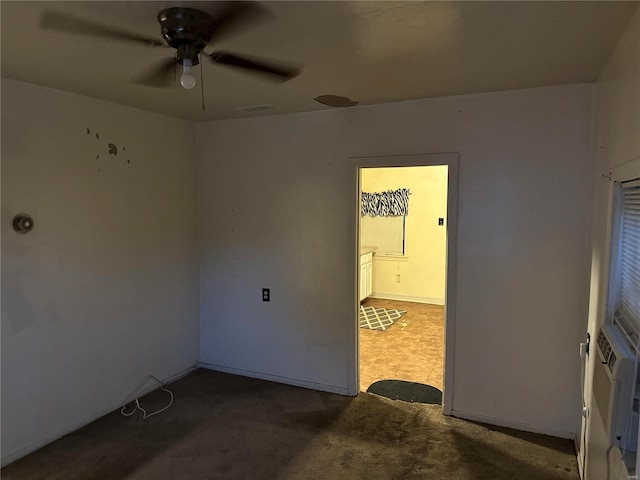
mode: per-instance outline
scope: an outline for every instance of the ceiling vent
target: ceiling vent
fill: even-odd
[[[276,108],[269,104],[268,104],[263,105],[250,106],[242,107],[237,107],[236,110],[238,110],[252,113],[256,112],[260,112],[276,110],[274,109]]]

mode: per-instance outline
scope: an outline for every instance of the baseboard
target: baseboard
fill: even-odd
[[[575,434],[573,439],[574,443],[574,448],[576,453],[576,457],[578,468],[579,478],[580,480],[584,480],[584,465],[582,459],[580,455],[579,434]]]
[[[405,301],[412,302],[429,304],[440,305],[446,304],[443,298],[435,298],[415,296],[403,295],[388,293],[383,293],[373,292],[370,296],[370,298],[389,300]]]
[[[634,475],[632,476],[628,470],[627,466],[624,461],[622,452],[620,451],[619,447],[613,447],[609,453],[610,471],[610,478],[613,480],[624,480],[637,479],[638,477]]]
[[[504,427],[527,432],[542,434],[565,439],[575,439],[576,433],[557,430],[548,427],[529,424],[515,421],[500,419],[492,417],[464,412],[456,410],[452,410],[451,415],[457,418],[484,423],[497,426]]]
[[[22,448],[17,451],[2,457],[0,460],[0,466],[3,467],[65,436],[122,407],[121,403],[113,404],[100,410],[94,414],[83,418],[73,423]],[[184,377],[196,369],[197,364],[181,371],[165,379],[160,379],[164,383],[172,383]],[[157,383],[148,386],[140,390],[139,398],[160,387]]]
[[[323,391],[348,396],[353,396],[347,387],[342,387],[287,377],[241,369],[203,362],[199,362],[199,367],[215,371],[253,378],[271,381],[284,384],[306,388],[314,390]]]

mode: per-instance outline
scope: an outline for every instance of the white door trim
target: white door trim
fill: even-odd
[[[348,373],[349,379],[349,392],[355,396],[359,391],[359,330],[358,326],[359,304],[358,291],[360,267],[358,254],[359,248],[359,224],[357,220],[360,206],[359,192],[360,188],[360,168],[371,167],[396,167],[448,165],[447,210],[446,281],[445,304],[445,345],[443,391],[443,413],[449,416],[454,408],[454,362],[456,306],[457,222],[459,153],[436,153],[430,154],[366,157],[354,157],[350,159],[353,166],[351,170],[352,180],[355,190],[350,208],[347,213],[351,227],[351,254],[350,262],[355,272],[352,295],[354,302],[353,317],[354,321],[350,322],[349,335],[351,339],[350,364]]]

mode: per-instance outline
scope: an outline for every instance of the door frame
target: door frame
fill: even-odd
[[[351,167],[352,183],[355,187],[351,208],[348,211],[351,228],[351,263],[355,272],[353,320],[350,324],[352,331],[351,357],[352,361],[349,370],[349,392],[355,396],[359,391],[359,288],[360,276],[359,249],[360,227],[359,217],[360,211],[360,200],[361,168],[382,167],[448,166],[446,240],[445,316],[444,374],[443,379],[443,413],[450,416],[453,409],[454,391],[455,332],[456,308],[457,222],[459,153],[450,153],[417,154],[407,155],[385,156],[351,157],[352,169]]]

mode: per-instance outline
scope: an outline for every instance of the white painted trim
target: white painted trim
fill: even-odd
[[[388,261],[403,262],[407,262],[409,258],[408,256],[389,255],[385,255],[377,254],[377,256],[374,252],[373,259],[375,261]]]
[[[622,194],[620,186],[618,182],[610,181],[607,194],[609,205],[607,213],[609,217],[607,242],[608,254],[608,267],[607,294],[605,308],[605,316],[604,323],[612,323],[617,301],[619,297],[620,289],[620,277],[619,273],[621,266],[621,259],[619,254],[620,242],[620,229],[622,202]]]
[[[437,305],[443,306],[445,304],[444,298],[437,298],[414,296],[380,292],[373,292],[370,296],[370,298],[382,299],[387,300],[392,300],[412,302]]]
[[[454,362],[456,305],[457,239],[457,218],[459,154],[455,153],[441,153],[389,156],[352,157],[353,165],[351,180],[356,187],[348,213],[350,218],[348,219],[351,231],[349,261],[355,267],[348,271],[352,281],[352,295],[354,299],[353,320],[348,325],[348,333],[352,350],[349,355],[354,361],[348,365],[349,390],[351,395],[356,395],[359,390],[359,335],[358,320],[359,300],[358,291],[360,268],[358,260],[360,227],[357,220],[360,209],[360,170],[364,167],[400,167],[448,165],[447,214],[448,221],[446,223],[447,233],[445,313],[445,344],[443,390],[443,414],[451,415],[454,403],[454,379],[455,367]]]
[[[201,362],[200,367],[209,370],[265,380],[300,387],[344,395],[351,395],[348,388],[314,382],[293,378],[241,369],[224,366],[220,365]]]
[[[447,213],[448,222],[446,222],[447,234],[445,308],[445,347],[443,393],[443,411],[444,415],[450,415],[454,407],[454,376],[455,370],[454,359],[456,310],[457,306],[457,222],[459,163],[458,154],[455,154],[455,158],[450,160],[448,164]]]
[[[576,451],[577,459],[578,471],[580,480],[584,480],[584,470],[585,464],[584,466],[583,460],[579,454],[580,450],[579,434],[575,434],[573,438],[575,453]]]
[[[640,156],[614,168],[611,172],[611,180],[621,182],[640,177]]]
[[[0,465],[3,467],[65,436],[122,407],[122,403],[115,404],[111,403],[108,407],[101,409],[96,413],[82,418],[73,423],[22,448],[17,451],[2,457],[0,461]],[[165,384],[172,383],[186,376],[198,368],[197,363],[161,381]],[[143,388],[138,395],[139,398],[161,387],[156,383]]]
[[[510,428],[517,430],[547,435],[560,438],[575,440],[575,433],[558,430],[549,427],[529,424],[516,421],[507,420],[455,410],[452,410],[451,415],[457,418],[503,427]]]
[[[620,291],[620,277],[621,259],[619,255],[620,227],[622,203],[621,182],[637,179],[640,175],[640,156],[630,161],[613,169],[610,173],[611,177],[608,190],[608,232],[606,245],[608,256],[608,276],[606,306],[604,323],[611,323],[612,321]]]

